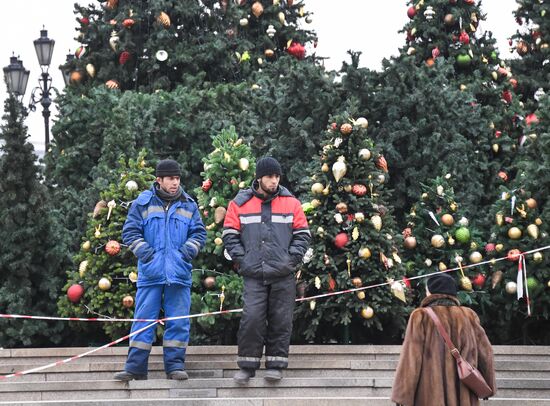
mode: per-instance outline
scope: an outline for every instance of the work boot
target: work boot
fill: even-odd
[[[186,371],[184,370],[176,370],[165,374],[167,375],[167,379],[174,380],[187,380],[189,377]]]
[[[243,385],[248,383],[250,378],[255,376],[255,370],[251,369],[241,368],[234,376],[233,378],[238,384]]]
[[[268,380],[269,381],[279,381],[283,378],[281,369],[277,369],[271,368],[273,369],[267,369],[265,373],[264,379]]]
[[[133,380],[147,380],[147,375],[134,374],[126,371],[122,371],[115,374],[114,377],[115,380],[126,382]]]

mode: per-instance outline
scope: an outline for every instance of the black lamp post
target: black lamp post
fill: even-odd
[[[43,108],[42,114],[44,118],[45,132],[45,151],[47,151],[49,143],[49,122],[50,112],[49,108],[52,102],[51,95],[52,85],[51,87],[52,78],[48,72],[49,67],[51,63],[55,41],[47,37],[47,30],[43,29],[40,37],[34,41],[34,44],[38,60],[41,67],[41,76],[39,79],[39,86],[33,89],[29,106],[32,111],[36,111],[36,104],[40,103]]]
[[[3,68],[5,80],[7,85],[8,92],[13,94],[17,97],[22,97],[25,93],[30,73],[30,71],[25,69],[21,60],[18,59],[18,57],[12,56],[10,59],[10,64]]]
[[[71,73],[70,69],[62,67],[60,67],[60,69],[62,73],[65,86],[68,86],[70,83],[70,77]],[[66,55],[66,59],[65,66],[69,66],[67,65],[75,58],[74,54],[71,54],[71,53]]]

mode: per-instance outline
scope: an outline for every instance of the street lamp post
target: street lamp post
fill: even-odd
[[[48,72],[49,67],[51,63],[55,41],[47,37],[47,30],[43,29],[42,28],[40,37],[34,41],[34,45],[39,63],[41,68],[41,75],[39,79],[39,86],[33,89],[29,106],[32,111],[36,111],[36,104],[40,103],[43,108],[42,114],[44,118],[45,132],[45,151],[48,151],[49,141],[49,122],[50,112],[49,108],[52,102],[51,96],[52,86],[51,87],[52,78]]]
[[[30,73],[30,71],[25,69],[21,60],[20,60],[15,56],[10,57],[10,64],[3,68],[3,70],[8,92],[18,97],[22,97],[25,93]]]

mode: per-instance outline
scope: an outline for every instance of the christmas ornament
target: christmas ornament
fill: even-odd
[[[269,59],[273,58],[275,54],[275,52],[271,49],[266,49],[264,52],[265,57]]]
[[[82,297],[84,293],[84,288],[79,284],[72,284],[67,291],[67,296],[69,300],[73,303],[78,303]]]
[[[368,149],[364,148],[360,150],[358,154],[359,158],[365,161],[369,160],[371,157],[371,153]]]
[[[346,173],[347,171],[347,167],[345,163],[345,159],[342,155],[337,160],[332,166],[332,172],[337,183],[338,182],[339,182]]]
[[[537,206],[538,205],[536,200],[532,198],[528,198],[530,199],[527,199],[525,203],[526,203],[529,208],[532,209],[536,208]]]
[[[97,218],[100,214],[102,209],[106,208],[108,203],[103,200],[101,200],[97,202],[94,208],[92,216],[93,218]]]
[[[539,229],[537,225],[535,224],[530,224],[529,226],[528,224],[527,231],[528,235],[534,239],[538,239],[539,235]]]
[[[535,220],[535,224],[539,226],[542,224],[542,220],[540,218],[536,218]]]
[[[138,185],[137,182],[133,181],[134,180],[130,180],[126,182],[125,186],[127,190],[132,192],[137,190],[138,189]]]
[[[334,217],[335,221],[339,224],[343,223],[344,219],[342,215],[343,214],[338,213],[334,215]]]
[[[464,227],[461,227],[457,229],[455,233],[455,237],[459,242],[463,243],[467,243],[470,239],[470,233],[468,228]]]
[[[208,192],[212,186],[213,182],[211,181],[213,180],[207,179],[202,182],[201,188],[203,192]]]
[[[116,202],[113,200],[112,200],[107,203],[108,210],[107,219],[108,220],[109,220],[113,209],[116,208]]]
[[[130,59],[131,55],[128,51],[122,51],[119,57],[119,63],[120,65],[124,65]]]
[[[377,160],[376,162],[376,166],[382,170],[387,173],[388,171],[387,161],[385,160],[384,156],[380,155]]]
[[[85,241],[82,245],[81,247],[83,251],[88,252],[91,248],[91,242],[89,241]]]
[[[223,240],[219,237],[215,238],[214,241],[215,245],[218,245],[219,246],[223,244]]]
[[[324,186],[320,183],[314,183],[311,188],[311,192],[314,194],[320,194],[323,192]]]
[[[502,93],[502,99],[509,104],[512,102],[512,92],[511,94],[510,90],[504,90]]]
[[[75,56],[77,59],[81,59],[86,53],[87,51],[86,47],[82,46],[79,46],[75,51]]]
[[[481,253],[477,251],[475,251],[471,253],[469,257],[471,263],[480,263],[483,258]]]
[[[445,15],[444,20],[445,25],[450,26],[454,25],[455,21],[455,19],[454,15],[449,13]]]
[[[483,274],[479,273],[473,278],[472,282],[476,287],[481,288],[484,286],[486,279],[486,278]]]
[[[249,167],[249,160],[246,158],[240,158],[239,161],[238,165],[241,170],[243,171],[247,171]]]
[[[131,308],[134,304],[134,299],[132,296],[128,295],[122,299],[122,303],[125,308]]]
[[[313,199],[311,202],[312,207],[315,208],[319,207],[321,205],[321,201],[317,199]]]
[[[495,245],[495,249],[497,252],[501,252],[504,248],[503,244],[497,244]]]
[[[508,237],[511,239],[516,240],[520,238],[521,238],[522,234],[521,230],[517,227],[511,227],[508,231]]]
[[[330,168],[329,170],[329,167],[327,163],[324,163],[321,168],[322,172],[326,173],[329,172]]]
[[[527,284],[528,290],[533,292],[539,289],[541,286],[539,282],[535,277],[531,276],[527,278]]]
[[[118,0],[107,0],[106,7],[107,9],[112,10],[116,8],[118,3]]]
[[[264,10],[262,3],[258,1],[256,1],[256,2],[252,4],[251,10],[253,15],[257,18],[258,18],[263,14]]]
[[[100,290],[105,291],[110,289],[111,288],[111,284],[110,280],[104,277],[98,281],[98,286]]]
[[[111,34],[109,41],[109,44],[112,50],[115,52],[118,50],[118,46],[120,39],[116,31],[113,31]]]
[[[511,281],[509,282],[507,282],[505,286],[505,290],[508,294],[515,295],[517,292],[517,285],[515,282]]]
[[[368,120],[364,117],[359,117],[359,118],[353,121],[353,124],[360,127],[364,129],[367,129],[369,124]]]
[[[334,239],[334,244],[338,249],[342,249],[349,241],[349,238],[347,234],[342,232],[336,235]]]
[[[170,27],[171,23],[170,18],[166,12],[162,11],[157,18],[157,20],[163,27],[168,28]]]
[[[463,227],[467,227],[469,224],[469,220],[465,217],[461,217],[461,218],[458,222],[459,225]]]
[[[241,18],[239,21],[239,25],[242,27],[244,27],[248,26],[249,22],[247,18]]]
[[[340,128],[340,132],[341,134],[346,136],[350,134],[353,130],[353,128],[351,124],[349,123],[343,123]]]
[[[364,214],[361,212],[356,212],[354,216],[356,222],[360,223],[364,222],[365,218]]]
[[[314,310],[316,306],[316,302],[315,300],[311,300],[309,303],[310,310],[312,311]]]
[[[214,289],[216,284],[216,278],[212,276],[207,276],[202,282],[204,287],[209,290]]]
[[[164,50],[159,50],[155,53],[155,57],[159,62],[163,62],[167,60],[168,58],[168,53]]]
[[[416,8],[413,6],[411,6],[407,11],[407,16],[411,19],[413,19],[416,14]]]
[[[362,282],[361,278],[357,277],[355,277],[352,279],[352,283],[355,288],[358,288],[362,286]]]
[[[502,279],[503,275],[503,272],[500,270],[496,270],[491,276],[491,285],[492,289],[495,289],[496,285],[498,285]]]
[[[458,66],[462,67],[466,67],[470,65],[472,58],[467,54],[459,54],[456,58],[456,59]]]
[[[85,69],[89,76],[93,78],[94,77],[96,72],[95,68],[93,64],[89,63],[90,64],[87,64]]]
[[[356,294],[358,299],[360,300],[364,300],[366,296],[365,292],[363,291],[358,291]]]
[[[454,219],[452,215],[450,214],[445,214],[441,216],[441,221],[444,225],[449,227],[453,225],[454,223]]]
[[[388,279],[388,283],[390,283],[390,288],[394,296],[405,303],[406,303],[406,299],[404,289],[404,285],[402,281],[395,281],[392,279]]]
[[[281,25],[285,25],[286,23],[286,17],[284,13],[283,12],[279,12],[278,14],[278,18],[281,24]]]
[[[444,246],[445,242],[445,240],[443,236],[438,234],[436,234],[432,236],[431,241],[431,245],[436,248],[440,248]]]
[[[467,45],[470,43],[470,38],[468,34],[464,31],[462,31],[459,37],[459,41],[464,44]]]
[[[83,76],[81,72],[76,70],[70,73],[70,83],[75,84],[80,84],[83,78]]]
[[[87,268],[88,264],[88,262],[87,260],[83,260],[79,265],[79,274],[81,278],[83,278],[85,273],[86,273]]]
[[[362,309],[360,313],[363,318],[367,319],[367,320],[372,318],[374,315],[374,311],[370,306],[366,306],[368,307]]]
[[[340,202],[336,205],[336,209],[339,213],[344,214],[348,212],[348,207],[346,203],[344,202]]]
[[[366,195],[367,191],[367,187],[365,185],[359,184],[354,184],[352,188],[352,193],[355,195],[360,197]]]
[[[424,15],[426,19],[426,20],[430,21],[434,18],[435,14],[435,11],[434,11],[432,6],[427,6],[425,12],[424,10]]]
[[[267,29],[266,31],[267,35],[271,38],[273,38],[277,31],[276,30],[273,25],[270,24]]]
[[[543,255],[539,252],[535,252],[533,255],[533,259],[535,263],[539,263],[542,262],[543,258]]]
[[[545,95],[544,89],[542,88],[538,88],[534,94],[534,98],[537,102],[541,100]]]
[[[380,231],[382,227],[382,218],[378,215],[373,215],[370,219],[374,227],[377,231]]]
[[[411,236],[409,236],[404,239],[404,245],[406,249],[413,249],[417,246],[417,242],[415,237]]]
[[[516,44],[516,50],[519,55],[522,56],[526,55],[529,51],[529,47],[527,43],[525,41],[521,40]]]
[[[136,283],[138,278],[137,273],[132,271],[133,272],[130,272],[128,276],[129,280],[133,283]]]
[[[447,267],[445,263],[441,262],[439,262],[438,267],[439,271],[443,272],[447,270]]]
[[[365,259],[369,259],[371,256],[371,252],[369,248],[365,247],[361,248],[360,248],[358,253],[360,258]]]
[[[130,18],[128,18],[123,20],[122,25],[126,28],[130,28],[135,24],[135,20]]]
[[[328,278],[328,290],[332,292],[333,291],[334,291],[336,287],[336,283],[333,277],[329,273]]]
[[[508,251],[507,256],[506,258],[510,261],[514,262],[519,260],[521,253],[522,252],[518,249],[512,249]]]
[[[225,219],[226,213],[227,211],[225,207],[220,206],[215,209],[214,217],[215,221],[216,224],[220,224]]]
[[[472,291],[473,289],[472,283],[470,279],[468,277],[464,276],[461,276],[459,282],[461,288],[467,291]]]
[[[120,86],[119,85],[117,81],[113,80],[108,80],[105,84],[107,88],[112,89],[119,89]]]
[[[119,243],[115,240],[109,240],[105,246],[105,250],[110,256],[114,256],[118,254],[120,252],[121,248]]]
[[[305,48],[302,44],[295,42],[294,42],[287,48],[287,52],[291,55],[300,60],[305,58]]]

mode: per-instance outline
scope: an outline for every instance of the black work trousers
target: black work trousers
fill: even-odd
[[[270,284],[266,285],[263,280],[244,277],[244,283],[243,296],[244,306],[238,334],[238,365],[240,368],[259,369],[264,345],[265,344],[266,368],[275,368],[280,369],[288,367],[288,356],[292,327],[293,313],[296,296],[296,287],[293,273],[288,276],[277,280]]]

